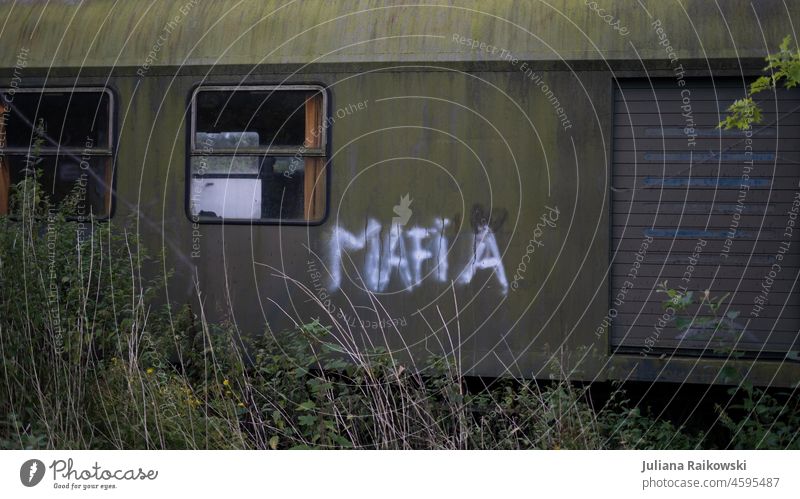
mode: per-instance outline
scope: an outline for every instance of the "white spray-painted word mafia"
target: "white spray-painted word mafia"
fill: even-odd
[[[455,284],[469,284],[480,271],[492,272],[487,278],[496,280],[502,293],[507,293],[508,281],[494,233],[488,225],[478,226],[471,234],[469,243],[472,250],[469,259],[454,277],[449,274],[448,249],[448,240],[445,229],[450,226],[451,220],[440,218],[427,227],[414,226],[406,227],[396,221],[392,222],[390,228],[381,238],[382,226],[376,219],[369,219],[363,231],[354,233],[338,226],[334,228],[330,242],[329,252],[330,290],[335,291],[340,288],[342,280],[342,261],[344,254],[363,250],[364,257],[357,260],[362,262],[359,279],[371,292],[386,292],[390,282],[396,275],[406,292],[420,286],[425,278],[445,283],[452,279]]]

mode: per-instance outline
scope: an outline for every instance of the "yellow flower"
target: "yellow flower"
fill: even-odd
[[[151,368],[147,368],[146,373],[149,375],[153,374],[155,370],[153,369],[155,368],[149,367]]]
[[[225,386],[229,386],[230,384],[229,380],[227,379],[226,378],[223,382],[224,387]]]
[[[238,405],[239,407],[244,408],[245,408],[245,404],[241,402],[239,402]]]

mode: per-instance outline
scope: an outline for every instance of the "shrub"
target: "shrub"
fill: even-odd
[[[91,219],[81,222],[70,221],[74,200],[58,208],[51,205],[33,173],[13,190],[14,218],[0,218],[0,354],[4,366],[0,393],[0,448],[248,449],[337,448],[425,449],[692,448],[704,441],[702,431],[690,430],[650,416],[639,407],[630,407],[621,388],[601,407],[595,408],[587,386],[576,385],[557,375],[551,381],[465,379],[451,359],[434,357],[415,367],[382,348],[354,349],[318,320],[294,330],[243,338],[231,324],[206,322],[204,311],[152,305],[164,281],[144,278],[147,262],[155,263],[125,226]],[[745,388],[743,404],[718,408],[722,425],[729,433],[729,447],[797,447],[797,399],[789,397],[783,404],[764,391]],[[724,323],[717,317],[714,328]]]

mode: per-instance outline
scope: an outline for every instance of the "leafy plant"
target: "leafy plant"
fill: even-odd
[[[674,310],[672,320],[676,328],[682,332],[676,337],[681,340],[700,340],[707,341],[708,345],[722,352],[735,356],[740,355],[733,350],[744,332],[743,325],[736,321],[741,312],[734,310],[721,311],[723,306],[730,293],[719,296],[712,296],[710,291],[706,290],[698,294],[690,290],[680,291],[669,287],[667,280],[658,284],[657,292],[666,294],[666,298],[662,303],[662,308],[666,310],[670,309]]]
[[[34,168],[13,191],[16,218],[0,217],[0,355],[3,377],[0,383],[0,448],[243,449],[346,448],[399,449],[514,449],[691,448],[699,445],[698,431],[652,417],[646,407],[631,407],[620,388],[604,406],[595,408],[587,386],[572,383],[559,371],[548,381],[525,379],[474,380],[465,378],[453,359],[435,355],[416,365],[410,352],[397,353],[378,347],[355,347],[353,331],[341,331],[315,320],[292,330],[242,337],[232,324],[207,322],[204,310],[153,304],[164,279],[145,279],[147,262],[155,262],[125,226],[91,220],[84,229],[69,219],[73,207],[51,205]],[[788,397],[786,403],[773,402],[770,394],[753,389],[741,406],[720,407],[721,421],[730,433],[730,446],[797,446],[797,398]],[[725,297],[712,299],[706,292],[699,300],[714,331],[730,326],[735,317],[721,312]],[[665,287],[669,303],[686,315],[697,299]]]
[[[777,53],[769,55],[765,58],[768,64],[763,70],[770,71],[769,75],[762,76],[750,84],[748,96],[737,100],[727,109],[728,115],[719,123],[718,128],[747,130],[762,121],[761,107],[754,101],[752,96],[765,90],[774,89],[781,82],[785,88],[794,88],[800,81],[800,50],[791,48],[792,36],[786,36],[780,45]]]
[[[737,449],[800,449],[800,440],[797,433],[800,428],[800,404],[797,397],[787,393],[772,394],[763,389],[754,387],[751,383],[744,382],[737,387],[731,388],[728,392],[732,399],[736,398],[739,400],[725,408],[718,404],[716,408],[720,415],[721,424],[731,433],[729,447]]]

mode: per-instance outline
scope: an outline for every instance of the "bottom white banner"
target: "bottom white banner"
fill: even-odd
[[[185,497],[214,497],[257,494],[264,497],[387,498],[440,496],[487,499],[512,496],[541,497],[543,493],[576,498],[578,494],[603,497],[726,497],[798,497],[797,467],[799,451],[361,451],[0,451],[0,498],[80,497],[139,498],[149,495],[180,494]]]

